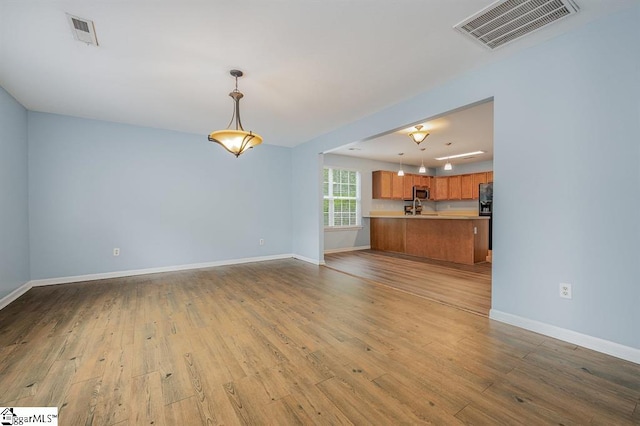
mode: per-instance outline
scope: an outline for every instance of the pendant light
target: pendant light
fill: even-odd
[[[423,126],[421,125],[416,125],[415,128],[416,130],[409,133],[409,135],[414,142],[419,145],[422,142],[430,135],[427,131],[422,131]]]
[[[397,175],[402,177],[403,176],[405,175],[402,166],[402,157],[404,153],[400,153],[398,154],[400,157],[400,168],[397,174]]]
[[[422,148],[421,151],[422,151],[421,158],[421,165],[419,169],[419,173],[421,174],[425,174],[426,172],[426,167],[424,166],[424,162],[423,160],[425,148]]]
[[[452,165],[449,160],[449,158],[447,158],[447,161],[444,166],[444,170],[448,171],[452,170]]]
[[[234,109],[230,123],[225,130],[215,131],[208,135],[208,140],[219,144],[229,152],[238,157],[247,150],[256,146],[262,143],[262,137],[250,131],[246,131],[243,129],[240,117],[240,110],[239,103],[243,95],[238,89],[238,78],[243,76],[243,72],[239,70],[231,70],[230,75],[235,78],[235,89],[228,95],[234,100]],[[234,129],[232,127],[235,121]]]

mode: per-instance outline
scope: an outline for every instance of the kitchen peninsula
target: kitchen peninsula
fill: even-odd
[[[468,216],[408,215],[404,216],[370,215],[370,231],[371,249],[400,253],[427,258],[465,264],[472,264],[486,260],[488,252],[489,234],[489,217]]]

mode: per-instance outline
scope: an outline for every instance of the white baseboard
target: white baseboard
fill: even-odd
[[[316,259],[309,258],[301,255],[295,254],[293,254],[292,257],[294,257],[296,259],[301,260],[305,262],[320,266],[325,265],[325,264],[324,260],[320,261]]]
[[[12,302],[18,299],[22,295],[32,288],[31,282],[26,282],[1,299],[0,300],[0,309],[2,309],[9,305]]]
[[[291,254],[276,255],[227,260],[193,264],[189,264],[163,267],[133,270],[117,271],[113,272],[52,278],[34,280],[30,281],[31,286],[42,286],[106,279],[157,273],[170,272],[198,269],[220,266],[275,260],[290,258],[295,257]]]
[[[325,249],[324,254],[329,254],[333,253],[346,252],[352,251],[367,250],[371,248],[370,244],[366,246],[359,246],[353,247],[339,248],[326,250]]]
[[[548,324],[515,315],[491,309],[490,314],[491,319],[532,331],[593,350],[638,364],[640,364],[640,349],[635,348],[580,333]]]

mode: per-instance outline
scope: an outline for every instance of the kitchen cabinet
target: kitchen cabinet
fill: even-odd
[[[493,182],[493,172],[483,172],[460,175],[440,176],[435,177],[416,174],[405,174],[405,176],[398,176],[396,171],[373,171],[372,176],[372,199],[411,200],[413,195],[412,190],[414,186],[423,186],[430,189],[430,200],[434,201],[453,200],[477,200],[479,196],[479,184]]]
[[[372,199],[379,199],[411,200],[413,196],[413,186],[425,186],[431,189],[431,177],[414,174],[405,174],[405,176],[397,176],[397,172],[391,171],[372,171]]]
[[[425,186],[431,189],[431,178],[430,176],[422,175],[414,175],[414,185],[423,186]],[[417,184],[415,181],[417,177]]]
[[[480,173],[475,173],[471,176],[473,176],[473,185],[472,189],[473,193],[472,195],[472,199],[479,199],[479,185],[485,183],[487,183],[487,174],[486,172],[482,172]]]
[[[393,172],[387,171],[373,171],[372,174],[372,199],[392,199],[392,178]]]
[[[415,181],[417,176],[410,174],[406,174],[403,178],[403,199],[406,200],[413,200],[413,186],[417,184],[413,181]]]
[[[392,193],[392,199],[396,199],[401,200],[403,199],[404,191],[404,181],[402,176],[398,176],[397,173],[392,173],[392,183],[391,187]]]
[[[448,186],[449,178],[445,176],[433,177],[434,188],[433,186],[432,190],[433,196],[433,200],[444,200],[448,199],[449,195],[449,191]]]
[[[453,176],[448,176],[448,185],[449,193],[448,200],[461,200],[461,175],[455,175]]]
[[[399,253],[405,253],[405,247],[406,221],[401,219],[387,218],[374,219],[372,218],[370,222],[370,237],[371,249],[376,250],[387,251]]]
[[[411,216],[394,218],[372,217],[370,221],[370,233],[371,249],[376,250],[387,251],[420,257],[472,265],[476,263],[485,261],[488,251],[489,222],[488,218],[424,218]]]
[[[461,175],[461,199],[465,200],[469,200],[473,199],[474,175],[472,174]]]

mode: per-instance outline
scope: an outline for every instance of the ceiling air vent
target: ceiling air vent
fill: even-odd
[[[578,12],[580,8],[571,0],[500,0],[454,26],[455,29],[490,49],[494,49],[511,42],[521,37],[544,27],[549,24]]]
[[[97,38],[95,32],[95,27],[93,21],[68,14],[67,15],[68,21],[69,21],[74,38],[77,40],[91,45],[98,46]]]

